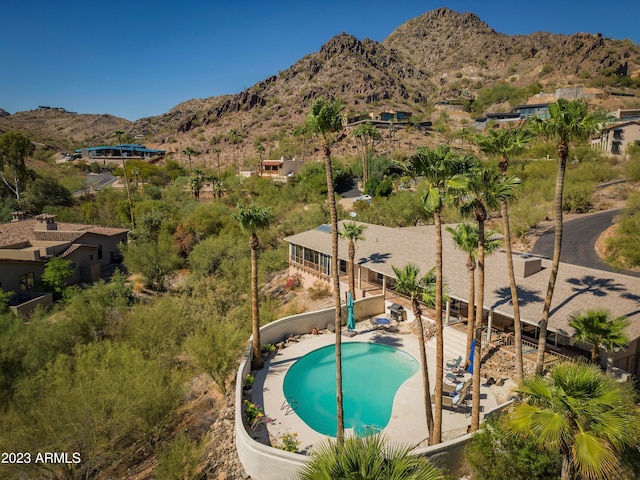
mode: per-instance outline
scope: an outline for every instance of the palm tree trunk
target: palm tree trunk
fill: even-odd
[[[252,318],[253,352],[252,365],[252,369],[262,369],[263,363],[261,352],[259,310],[258,287],[258,254],[259,242],[256,234],[252,233],[250,237],[249,245],[251,249],[251,290],[252,298],[251,302]]]
[[[523,378],[522,337],[519,306],[518,296],[513,265],[508,209],[507,202],[501,201],[501,211],[503,222],[503,233],[507,260],[507,264],[514,315],[515,355],[516,383],[520,384]]]
[[[412,301],[414,313],[418,327],[418,336],[420,352],[420,356],[423,384],[424,401],[427,426],[429,434],[429,445],[433,444],[432,439],[434,436],[434,423],[433,414],[431,406],[431,396],[427,362],[426,347],[424,337],[424,332],[420,308],[419,308],[417,300],[413,297]]]
[[[548,320],[560,261],[563,229],[563,195],[564,179],[568,154],[568,147],[565,142],[560,142],[558,149],[559,161],[555,192],[555,222],[554,251],[552,260],[552,264],[547,291],[544,302],[542,318],[540,322],[540,333],[538,343],[538,348],[535,374],[541,375],[544,369],[544,357],[546,345]]]
[[[573,465],[572,463],[571,452],[562,454],[561,476],[561,480],[574,480],[573,471]]]
[[[475,261],[470,254],[468,259],[469,285],[467,323],[467,339],[465,363],[465,367],[468,367],[469,363],[469,359],[471,352],[471,347],[473,338],[473,334],[475,326]]]
[[[324,148],[325,158],[325,165],[327,181],[328,193],[332,230],[332,245],[331,274],[333,282],[335,317],[335,339],[336,361],[336,390],[337,412],[337,441],[338,445],[342,445],[344,441],[344,421],[343,400],[342,377],[341,342],[341,300],[340,296],[338,246],[338,225],[336,204],[334,190],[332,169],[329,144],[325,142]]]
[[[481,343],[482,341],[481,334],[483,319],[484,284],[484,219],[479,218],[478,223],[478,299],[476,308],[475,329],[474,336],[475,340],[473,370],[472,387],[472,410],[471,431],[475,431],[479,428],[480,422],[480,395],[481,353]]]
[[[434,435],[432,441],[430,438],[430,444],[434,445],[441,442],[442,423],[442,393],[444,352],[443,339],[443,321],[442,317],[443,289],[442,254],[442,232],[440,211],[434,212],[436,255],[436,302],[435,306],[436,340],[436,350],[435,389],[434,393],[435,397]]]

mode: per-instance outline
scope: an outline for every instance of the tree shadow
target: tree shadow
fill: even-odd
[[[626,293],[622,294],[621,297],[636,302],[639,308],[625,315],[628,318],[632,317],[636,315],[640,314],[640,295],[635,294],[626,292],[628,293]]]
[[[571,289],[574,293],[561,302],[561,303],[553,308],[549,314],[552,315],[559,310],[568,304],[574,299],[580,295],[588,293],[596,297],[604,297],[615,292],[626,292],[626,289],[623,284],[618,283],[611,278],[599,278],[592,275],[586,275],[580,278],[570,278],[566,280],[566,282],[575,286]]]
[[[520,307],[533,303],[538,303],[543,301],[543,297],[540,296],[541,291],[524,288],[517,285],[518,302]],[[494,293],[500,297],[500,300],[493,304],[491,308],[494,309],[505,304],[513,305],[510,287],[502,287],[495,290]]]
[[[374,253],[367,257],[362,257],[358,260],[358,264],[362,265],[368,262],[375,264],[380,264],[384,263],[391,258],[391,253]]]

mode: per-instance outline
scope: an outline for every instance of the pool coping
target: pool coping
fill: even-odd
[[[264,368],[256,374],[252,401],[262,402],[268,422],[260,425],[253,431],[245,428],[242,416],[243,407],[242,379],[250,372],[251,340],[236,377],[236,411],[235,420],[236,448],[247,473],[257,480],[280,480],[293,477],[308,460],[308,456],[297,453],[290,453],[264,443],[270,432],[275,439],[284,433],[297,433],[302,443],[300,449],[305,450],[320,442],[325,441],[327,437],[312,430],[295,414],[284,415],[286,411],[280,409],[284,400],[282,385],[284,378],[284,367],[274,379],[269,378],[277,365],[271,361],[281,362],[301,356],[311,351],[316,344],[318,348],[335,343],[335,333],[304,337],[305,332],[310,332],[314,326],[325,324],[333,318],[334,308],[284,318],[261,328],[262,343],[273,343],[292,334],[302,334],[305,339],[278,352],[272,359],[268,359]],[[426,441],[415,442],[415,438],[426,439],[426,423],[424,409],[415,399],[417,394],[422,399],[422,383],[419,371],[400,387],[395,397],[391,420],[383,431],[388,438],[395,439],[397,430],[414,438],[413,442],[405,442],[415,447],[414,454],[427,456],[454,472],[461,467],[459,460],[463,448],[471,437],[471,433],[431,447],[425,446]],[[376,297],[368,297],[356,301],[357,317],[365,319],[385,311],[385,298],[381,295]],[[397,337],[404,335],[410,338],[411,333],[402,333],[403,324],[398,334],[391,334],[383,331],[367,329],[365,322],[360,321],[358,325],[362,332],[352,338],[342,336],[343,342],[364,340],[374,336],[397,344]],[[485,416],[502,409],[508,404],[498,406],[489,390],[483,387],[482,395],[494,400],[491,405],[483,403]],[[443,434],[448,420],[464,415],[443,410]],[[418,360],[418,340],[413,336],[413,346],[406,351]],[[427,359],[436,358],[434,341],[427,343]],[[435,362],[428,360],[430,379],[435,372]],[[400,419],[394,417],[394,412],[405,412]],[[470,423],[470,419],[465,417],[463,422]]]

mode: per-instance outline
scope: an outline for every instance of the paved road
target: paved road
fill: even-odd
[[[615,270],[600,259],[595,250],[595,243],[602,232],[612,225],[614,218],[621,210],[613,210],[584,216],[565,222],[563,230],[563,241],[561,257],[561,262],[607,271],[616,272]],[[552,258],[555,227],[545,231],[533,246],[532,253],[550,258]],[[629,275],[640,277],[640,273],[625,270],[617,272]]]
[[[346,198],[355,198],[361,196],[362,192],[358,188],[358,178],[356,177],[348,180],[341,188],[336,191],[341,197]]]

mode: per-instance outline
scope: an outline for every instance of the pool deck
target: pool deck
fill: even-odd
[[[300,442],[299,451],[307,452],[315,445],[325,440],[326,436],[319,433],[307,426],[285,399],[283,388],[284,378],[289,368],[301,357],[312,351],[335,343],[335,333],[324,333],[317,335],[304,335],[298,342],[278,351],[276,355],[265,361],[265,367],[256,373],[251,400],[263,407],[267,419],[266,426],[260,425],[250,434],[257,440],[270,444],[269,437],[278,447],[282,435],[296,433]],[[396,441],[413,448],[427,446],[428,440],[425,412],[422,400],[423,394],[421,370],[419,370],[399,388],[394,400],[391,419],[382,432],[388,440]],[[371,342],[391,346],[407,352],[419,362],[419,346],[417,337],[412,334],[406,322],[401,322],[396,330],[371,329],[371,324],[367,319],[358,323],[356,327],[358,334],[352,337],[342,336],[342,342]],[[465,434],[471,420],[469,415],[471,409],[469,400],[468,412],[463,406],[459,412],[443,409],[442,418],[443,439],[447,440]],[[434,390],[435,366],[435,338],[427,343],[427,359],[432,395]],[[490,411],[498,405],[497,401],[486,385],[481,385],[481,404],[482,412]],[[375,370],[371,370],[371,375],[375,377]]]

